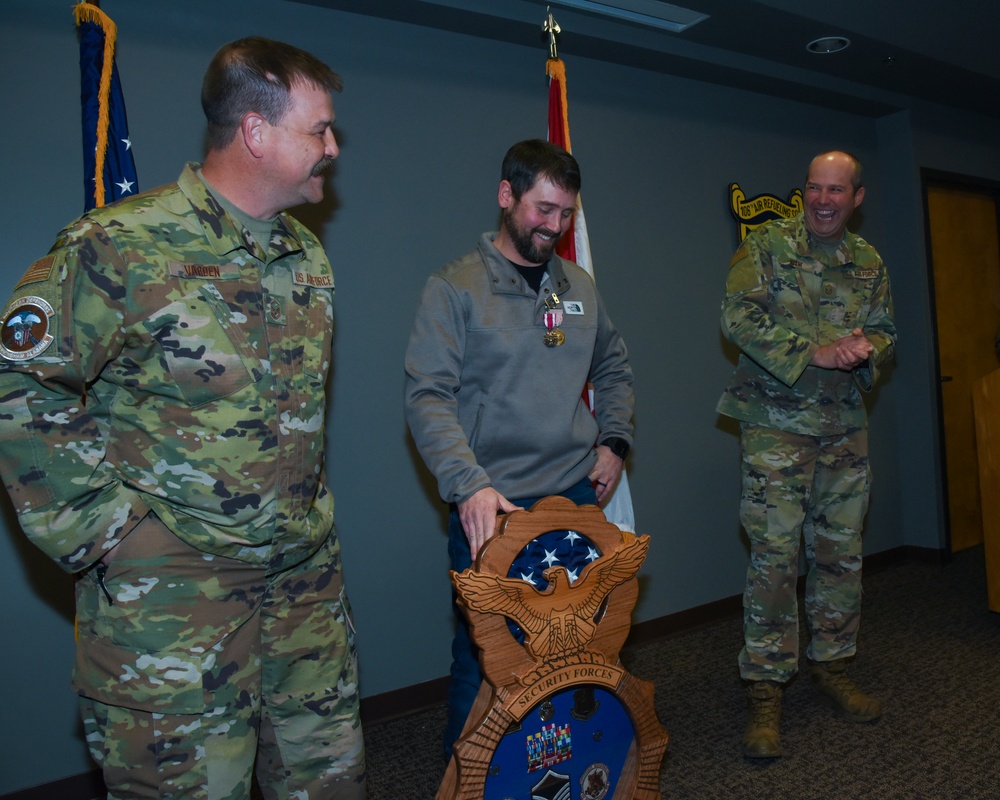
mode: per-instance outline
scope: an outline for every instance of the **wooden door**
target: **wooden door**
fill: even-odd
[[[992,612],[1000,612],[1000,494],[997,490],[1000,485],[1000,367],[975,383],[974,389],[974,402],[982,502],[984,549],[987,580],[988,606]]]
[[[942,416],[951,548],[955,552],[984,542],[972,387],[976,382],[1000,366],[995,343],[1000,323],[1000,245],[998,241],[998,211],[995,192],[951,184],[928,184],[926,196],[935,300]]]

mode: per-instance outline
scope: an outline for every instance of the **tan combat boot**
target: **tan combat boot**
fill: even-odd
[[[780,737],[779,728],[781,715],[782,685],[771,681],[752,681],[748,690],[748,699],[750,710],[750,717],[743,740],[743,754],[749,758],[773,758],[781,755]]]
[[[847,659],[840,659],[829,662],[817,662],[809,661],[809,669],[813,686],[826,700],[831,706],[847,719],[858,722],[867,722],[876,720],[882,716],[883,708],[879,701],[863,693],[855,686],[846,673]]]

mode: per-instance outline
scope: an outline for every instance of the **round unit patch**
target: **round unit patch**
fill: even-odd
[[[602,763],[596,763],[587,768],[580,780],[582,800],[601,800],[608,794],[610,777],[608,766]]]
[[[0,356],[10,361],[24,361],[32,359],[44,351],[52,343],[53,338],[49,332],[53,309],[47,301],[37,296],[26,296],[14,300],[4,313],[0,333]]]

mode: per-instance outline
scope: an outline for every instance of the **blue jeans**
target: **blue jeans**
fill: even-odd
[[[453,745],[460,735],[470,712],[483,678],[478,659],[478,649],[472,641],[467,620],[456,602],[457,596],[453,591],[453,610],[456,620],[455,634],[452,645],[452,656],[451,677],[448,693],[448,715],[444,738],[445,757],[450,759]],[[452,505],[448,527],[448,551],[452,569],[460,572],[472,566],[471,550],[456,508]],[[597,504],[595,492],[589,479],[585,478],[559,495],[571,500],[578,505]],[[514,504],[528,509],[542,497],[511,500]]]

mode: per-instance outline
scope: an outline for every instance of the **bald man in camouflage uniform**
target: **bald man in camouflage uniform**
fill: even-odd
[[[74,676],[90,752],[102,767],[110,798],[249,798],[254,768],[265,798],[360,799],[366,794],[355,644],[324,468],[326,387],[331,355],[333,276],[320,242],[283,209],[322,198],[324,175],[337,153],[331,93],[340,89],[340,78],[312,55],[281,43],[249,38],[220,49],[206,75],[202,98],[209,124],[209,149],[204,165],[188,164],[176,183],[88,213],[61,233],[52,251],[29,268],[4,311],[0,356],[0,470],[26,534],[64,569],[79,576],[76,591],[79,636]]]
[[[751,555],[744,601],[744,645],[739,658],[740,674],[747,683],[751,714],[742,746],[747,757],[766,758],[780,756],[781,690],[797,671],[799,649],[796,589],[800,539],[804,539],[807,564],[805,606],[810,638],[807,655],[813,685],[843,716],[855,721],[873,721],[882,715],[882,704],[858,690],[846,674],[847,660],[855,654],[861,603],[862,522],[868,505],[870,477],[866,411],[860,392],[873,389],[880,367],[893,353],[895,338],[889,280],[880,256],[867,242],[846,230],[847,221],[864,196],[860,164],[849,154],[837,151],[819,155],[811,163],[804,191],[804,212],[793,219],[769,222],[750,234],[732,258],[722,310],[723,332],[742,350],[736,369],[717,410],[740,421],[742,462],[741,520],[750,541]]]

